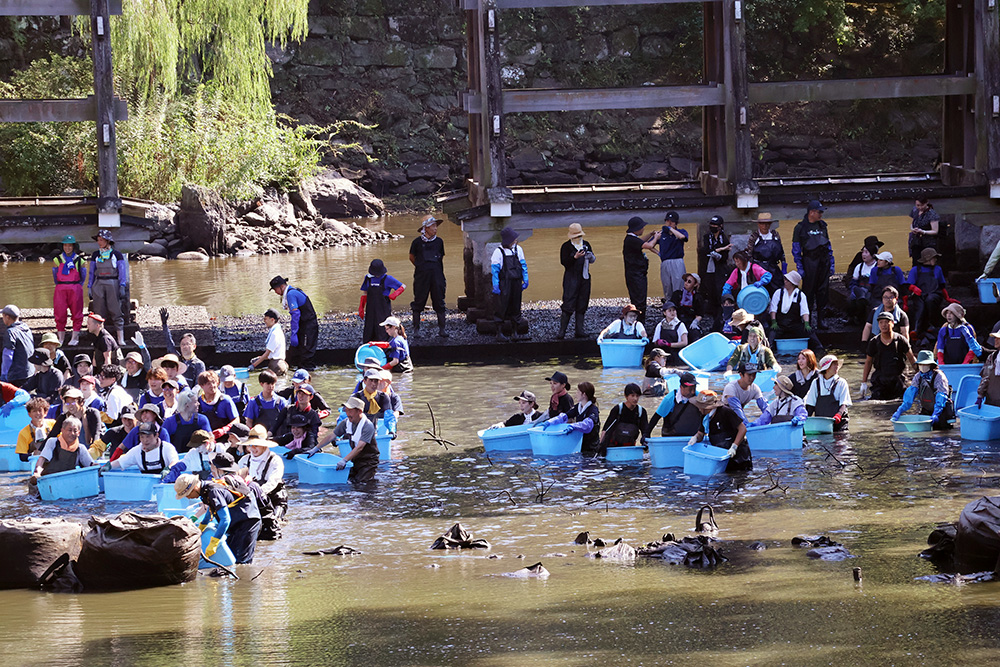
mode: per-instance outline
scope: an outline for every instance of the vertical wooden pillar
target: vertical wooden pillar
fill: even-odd
[[[1000,17],[1000,9],[996,0],[975,0],[975,67],[977,75],[976,112],[977,148],[976,171],[984,175],[990,187],[990,198],[1000,198]]]
[[[97,114],[96,122],[98,181],[98,218],[100,227],[120,227],[121,201],[118,188],[118,179],[113,77],[112,70],[112,56],[108,0],[91,0],[91,16],[94,86]]]
[[[941,175],[943,184],[956,186],[973,184],[975,180],[977,143],[975,109],[976,95],[953,95],[944,97],[942,124],[942,158]],[[974,0],[947,0],[946,9],[945,57],[944,72],[951,75],[979,76],[976,70],[976,39],[974,31]]]
[[[707,106],[702,108],[702,170],[701,184],[704,194],[724,194],[725,188],[724,180],[728,171],[728,164],[726,151],[725,108],[721,106]],[[725,69],[723,60],[722,5],[717,2],[704,2],[703,7],[703,74],[702,83],[708,85],[722,83],[725,77]]]
[[[468,111],[469,160],[470,178],[472,184],[479,183],[481,179],[481,166],[479,155],[481,144],[481,105],[477,106],[481,85],[481,74],[479,54],[481,50],[479,25],[480,21],[480,14],[477,3],[475,8],[466,10],[467,62],[467,98],[466,103]],[[470,187],[470,199],[472,194]]]
[[[487,188],[491,209],[491,215],[497,217],[510,217],[512,195],[507,187],[506,168],[506,158],[504,145],[505,125],[501,71],[502,66],[499,27],[499,17],[496,0],[485,0],[484,7],[485,33],[485,65],[484,76],[486,87],[486,94],[484,98],[484,113],[487,117],[488,155],[485,156],[489,166],[489,181],[484,179],[483,186]]]
[[[722,4],[726,38],[725,51],[728,55],[727,90],[727,131],[731,132],[729,143],[730,167],[728,176],[736,197],[736,207],[742,209],[757,208],[759,188],[753,180],[752,167],[752,142],[749,123],[749,77],[747,69],[744,8],[746,3],[739,0],[724,0]]]

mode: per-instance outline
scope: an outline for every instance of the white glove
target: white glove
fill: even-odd
[[[730,457],[732,457],[736,455],[737,447],[736,443],[729,448],[728,453]]]
[[[698,442],[699,442],[697,434],[695,434],[689,439],[688,444],[688,445],[692,445],[697,443]]]
[[[865,382],[860,383],[860,398],[864,399],[867,394],[869,389],[869,385]]]
[[[977,278],[976,281],[977,282],[984,280],[987,278],[987,275],[984,273]]]
[[[144,343],[144,339],[140,331],[136,331],[131,340],[140,348],[145,347]]]

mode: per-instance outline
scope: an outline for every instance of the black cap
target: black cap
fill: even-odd
[[[628,220],[628,231],[632,232],[640,230],[645,227],[646,223],[644,219],[638,216],[634,216]]]
[[[560,371],[556,371],[549,377],[545,379],[548,381],[553,381],[561,383],[568,386],[569,382],[567,375]]]
[[[756,373],[760,371],[757,364],[741,362],[737,369],[738,373],[742,374],[747,373]]]
[[[89,355],[81,353],[74,356],[73,361],[73,365],[74,367],[79,364],[85,362],[92,365],[92,361]]]
[[[51,366],[53,362],[46,351],[40,349],[35,351],[28,357],[28,362],[35,365],[47,366]]]
[[[724,220],[722,216],[716,215],[709,220],[709,224],[713,226],[720,226],[724,224]]]
[[[270,280],[270,289],[274,289],[279,286],[287,284],[287,279],[279,275],[277,275]]]
[[[234,458],[227,453],[219,453],[214,456],[211,463],[214,467],[221,471],[226,471],[235,470],[236,467]]]
[[[685,372],[680,375],[679,380],[680,386],[696,386],[697,382],[696,378],[693,374],[689,372]]]
[[[819,200],[809,200],[809,202],[807,205],[807,211],[813,210],[817,210],[821,212],[825,211],[826,209]]]
[[[143,422],[138,425],[138,433],[141,435],[148,435],[152,434],[157,435],[159,434],[160,428],[159,424],[155,422]]]
[[[308,427],[309,421],[303,413],[297,413],[292,415],[289,419],[289,427],[298,427],[303,428]]]
[[[664,221],[679,222],[679,217],[677,212],[673,210],[670,210],[665,214]]]
[[[247,425],[243,424],[237,422],[230,427],[229,434],[231,435],[235,435],[241,440],[245,440],[249,437],[250,433],[250,429]]]

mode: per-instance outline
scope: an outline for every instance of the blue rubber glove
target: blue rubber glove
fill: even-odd
[[[902,410],[901,409],[897,409],[892,416],[891,419],[892,422],[898,421],[902,414]]]
[[[975,405],[978,409],[982,407],[984,401],[984,397],[978,397],[975,403]]]
[[[293,347],[298,347],[299,343],[298,337],[297,333],[292,333],[290,337],[290,345]]]
[[[561,413],[545,421],[545,426],[564,424],[568,422],[568,417],[565,413]]]
[[[322,450],[318,447],[309,450],[307,454],[306,453],[306,458],[310,458]]]
[[[522,284],[522,291],[527,289],[529,285],[528,281],[524,281]]]
[[[752,287],[758,288],[762,287],[762,282],[758,280],[752,284]]]
[[[804,418],[797,416],[791,420],[791,424],[795,427],[802,425],[805,421],[805,418]]]
[[[728,295],[732,293],[732,287],[729,283],[725,283],[722,289],[722,295],[723,297]]]
[[[124,301],[126,297],[126,287],[124,284],[120,284],[118,292],[119,292],[119,297],[121,301]]]

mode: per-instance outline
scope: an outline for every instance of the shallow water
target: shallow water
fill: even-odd
[[[955,587],[914,581],[936,569],[917,557],[936,522],[955,520],[963,505],[983,494],[995,494],[1000,448],[964,441],[955,433],[895,437],[885,421],[895,406],[866,402],[854,407],[850,434],[811,437],[804,452],[755,456],[755,471],[744,478],[687,479],[679,471],[580,460],[534,460],[529,456],[484,456],[474,431],[511,414],[514,395],[525,388],[547,396],[545,377],[558,366],[574,381],[595,382],[603,417],[636,371],[602,370],[598,360],[554,360],[539,364],[498,358],[493,365],[454,365],[421,368],[398,384],[406,407],[392,463],[381,465],[377,490],[369,495],[346,488],[292,488],[290,518],[283,541],[260,544],[254,565],[239,567],[241,582],[203,577],[187,585],[128,593],[63,595],[18,591],[0,592],[0,643],[9,664],[199,664],[474,665],[681,664],[897,665],[990,664],[1000,661],[996,629],[1000,616],[1000,585]],[[671,532],[691,535],[695,512],[706,501],[716,506],[722,552],[732,560],[711,573],[645,561],[626,565],[589,559],[573,539],[580,532],[639,545]],[[98,500],[46,505],[25,499],[22,478],[0,475],[1,516],[85,516],[125,508]],[[789,543],[794,535],[821,533],[843,542],[855,557],[842,562],[815,562]],[[491,552],[447,553],[428,548],[456,520],[492,544]],[[355,381],[352,370],[328,369],[316,372],[314,382],[331,403],[341,401]],[[540,561],[552,572],[549,580],[521,580],[498,576]],[[365,552],[353,557],[307,557],[301,551],[347,544]],[[432,404],[441,435],[459,446],[446,449],[421,435],[432,425],[426,402]],[[851,357],[842,373],[855,389],[860,379],[860,360]],[[745,548],[754,539],[768,544],[762,553]],[[863,584],[853,582],[853,567],[862,567]],[[643,398],[647,409],[660,399]]]

